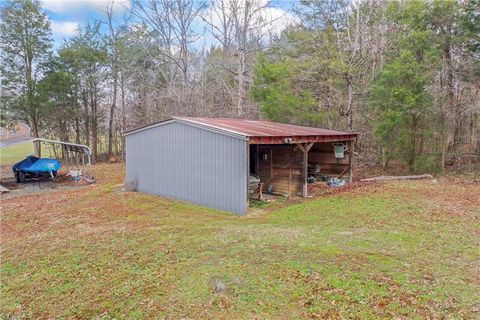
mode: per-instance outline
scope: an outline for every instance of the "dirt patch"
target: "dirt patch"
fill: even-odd
[[[69,177],[65,176],[65,173],[59,173],[59,174],[54,181],[47,179],[41,179],[29,180],[24,183],[17,183],[13,176],[2,178],[0,181],[1,185],[10,190],[10,192],[0,194],[0,199],[4,200],[21,196],[39,194],[50,193],[63,190],[73,190],[90,185],[84,181],[76,182]]]
[[[66,176],[67,171],[63,169],[59,171],[57,176],[54,181],[48,179],[38,180],[40,179],[30,180],[22,184],[16,182],[10,165],[2,165],[0,168],[0,184],[11,191],[7,193],[0,194],[0,199],[5,200],[22,196],[54,193],[60,191],[77,190],[91,185],[83,180],[77,182],[72,180],[70,176]],[[95,179],[97,183],[115,182],[123,184],[123,171],[124,165],[120,163],[111,164],[107,163],[97,163],[94,168]]]

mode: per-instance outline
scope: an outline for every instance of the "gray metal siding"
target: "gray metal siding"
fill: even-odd
[[[213,132],[178,122],[174,122],[125,136],[126,138],[126,176],[127,182],[136,178],[138,191],[186,201],[210,207],[246,215],[247,205],[247,144],[245,140]]]

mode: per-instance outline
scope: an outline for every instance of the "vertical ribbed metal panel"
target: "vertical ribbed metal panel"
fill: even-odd
[[[126,136],[126,176],[127,182],[136,178],[138,191],[186,201],[210,207],[246,215],[247,205],[247,145],[245,140],[178,122],[174,122],[131,134]]]

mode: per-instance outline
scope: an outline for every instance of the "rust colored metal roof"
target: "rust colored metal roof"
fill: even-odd
[[[251,144],[284,144],[314,142],[324,142],[347,141],[355,140],[358,135],[358,133],[337,131],[319,128],[257,120],[249,120],[226,118],[179,117],[173,117],[172,119],[155,123],[131,130],[124,133],[126,135],[163,125],[176,121],[208,128],[237,136],[245,137]]]
[[[289,124],[285,124],[267,121],[257,120],[248,120],[225,118],[211,118],[189,117],[176,117],[175,119],[181,120],[211,127],[250,137],[250,142],[255,143],[279,143],[278,139],[284,140],[289,138],[293,139],[283,143],[295,143],[312,141],[313,142],[347,140],[354,140],[358,134],[351,132],[346,132]]]

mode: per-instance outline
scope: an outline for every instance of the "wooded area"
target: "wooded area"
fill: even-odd
[[[269,14],[276,3],[259,0],[212,0],[207,2],[180,0],[133,0],[130,7],[121,14],[115,13],[113,2],[106,7],[102,19],[82,26],[76,35],[58,46],[54,45],[50,22],[37,0],[6,1],[2,6],[0,33],[1,48],[2,126],[21,120],[31,126],[34,135],[91,145],[96,160],[101,154],[122,154],[122,131],[177,115],[216,117],[265,118],[277,121],[359,132],[361,136],[355,149],[361,161],[369,165],[388,165],[392,160],[405,162],[410,171],[440,172],[460,154],[479,155],[480,149],[480,1],[390,1],[302,0],[284,17]],[[279,21],[286,26],[282,31],[278,30]]]

